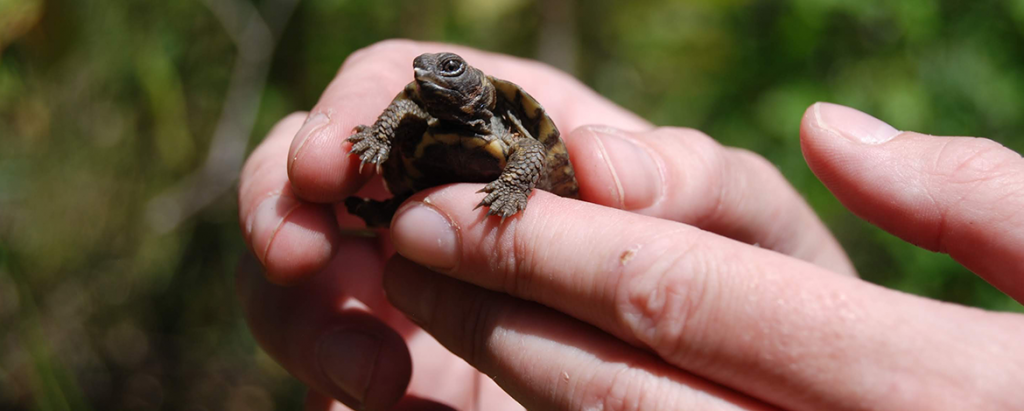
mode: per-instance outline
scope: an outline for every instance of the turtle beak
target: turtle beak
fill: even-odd
[[[430,71],[428,68],[430,66],[432,59],[431,60],[432,55],[428,54],[422,54],[414,59],[413,64],[415,78],[417,81],[421,81],[426,80],[431,78]]]
[[[424,69],[420,68],[414,68],[414,74],[416,83],[422,86],[426,86],[433,89],[439,88],[434,77],[429,70]]]
[[[442,92],[446,91],[445,87],[441,86],[438,82],[437,76],[429,70],[417,67],[414,70],[415,81],[420,87],[424,87],[435,92]]]

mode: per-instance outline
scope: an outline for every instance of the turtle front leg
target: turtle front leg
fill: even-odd
[[[546,158],[543,144],[538,140],[527,137],[520,137],[514,141],[510,148],[510,154],[504,169],[498,178],[487,185],[478,192],[488,193],[485,197],[476,207],[489,206],[487,216],[494,215],[500,215],[503,222],[507,218],[526,208],[528,197],[538,180],[545,164]]]
[[[359,170],[367,163],[376,164],[377,173],[381,173],[381,166],[388,158],[396,129],[406,117],[412,116],[432,124],[437,121],[412,100],[405,98],[398,98],[389,105],[372,126],[361,125],[352,130],[356,132],[346,140],[353,143],[350,153],[358,155],[361,161]]]

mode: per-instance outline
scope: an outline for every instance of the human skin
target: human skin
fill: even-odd
[[[239,208],[244,235],[258,262],[240,268],[236,283],[252,334],[268,354],[311,388],[306,409],[696,409],[1011,409],[1024,401],[1019,382],[1024,368],[1024,320],[1020,315],[992,313],[903,294],[859,280],[842,250],[814,213],[771,164],[751,152],[725,147],[694,129],[658,128],[605,100],[565,74],[538,63],[447,45],[390,40],[352,54],[309,115],[299,112],[281,121],[251,156],[241,174]],[[489,74],[516,82],[542,102],[565,136],[581,187],[581,202],[535,190],[526,211],[502,224],[478,208],[480,184],[456,184],[420,192],[398,210],[390,231],[359,237],[360,223],[337,204],[349,195],[384,195],[380,179],[347,154],[345,139],[355,125],[371,123],[395,93],[411,79],[411,61],[417,54],[452,50]],[[819,102],[804,114],[800,136],[805,158],[816,175],[853,213],[917,245],[948,254],[1021,302],[1024,231],[1024,164],[1019,155],[986,139],[933,137],[896,130],[863,112]]]

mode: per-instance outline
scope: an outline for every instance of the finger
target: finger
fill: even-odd
[[[811,107],[804,116],[801,135],[805,157],[813,171],[841,202],[857,215],[910,242],[930,250],[946,253],[1018,301],[1024,301],[1024,222],[1024,163],[1019,154],[987,139],[960,137],[933,137],[910,132],[903,133],[868,115],[846,107],[819,102]]]
[[[894,409],[930,408],[914,401],[948,401],[971,408],[964,400],[974,395],[958,383],[978,378],[990,385],[982,396],[1012,393],[1012,378],[967,365],[1000,362],[1010,358],[1024,362],[1016,352],[1014,338],[1023,338],[1021,318],[989,316],[985,313],[911,297],[845,276],[835,275],[808,263],[709,233],[687,225],[562,198],[541,191],[534,194],[525,212],[501,226],[496,219],[483,218],[483,210],[471,211],[479,185],[459,184],[417,195],[395,216],[391,238],[400,255],[464,281],[545,305],[595,326],[637,347],[648,349],[673,365],[772,403],[794,409],[845,409],[856,403],[872,409],[899,403]],[[887,386],[906,390],[908,397],[894,398]],[[964,353],[962,347],[972,346],[992,348]]]
[[[290,139],[301,126],[305,113],[296,113],[287,117],[274,126],[266,138],[251,154],[241,172],[238,197],[240,222],[246,242],[266,269],[267,278],[278,284],[294,283],[325,266],[335,252],[339,239],[338,227],[331,209],[325,206],[306,202],[296,197],[288,180],[285,155]]]
[[[685,223],[735,239],[805,260],[842,274],[856,275],[854,268],[840,246],[815,213],[772,164],[763,158],[748,151],[724,147],[703,133],[692,129],[662,128],[650,131],[629,133],[602,126],[577,128],[567,141],[579,182],[582,199],[600,204]]]
[[[459,54],[489,75],[516,82],[542,103],[561,130],[570,130],[583,124],[600,123],[627,129],[645,129],[650,127],[649,123],[603,98],[570,76],[544,64],[452,45],[414,42],[405,40],[389,40],[356,52],[347,59],[338,75],[327,88],[312,111],[306,125],[295,137],[288,156],[288,171],[295,190],[302,198],[318,202],[337,202],[352,194],[374,174],[370,169],[358,174],[359,160],[348,154],[350,145],[344,141],[358,124],[372,124],[393,98],[413,79],[412,62],[415,57],[425,52],[451,51]]]
[[[543,307],[456,281],[431,272],[403,258],[395,258],[385,272],[384,284],[390,300],[453,352],[493,378],[527,409],[704,409],[712,410],[773,409],[768,406],[675,369],[650,354],[634,348],[579,322]],[[483,409],[495,409],[485,403]]]
[[[250,330],[261,347],[290,373],[312,389],[336,399],[355,409],[387,409],[401,399],[410,380],[411,362],[409,351],[401,336],[374,316],[371,310],[354,298],[345,296],[340,290],[346,286],[340,282],[337,273],[349,270],[361,272],[380,272],[382,260],[364,257],[375,253],[373,239],[343,239],[342,244],[345,251],[323,272],[296,286],[282,287],[270,283],[261,275],[258,265],[249,258],[242,263],[236,279],[236,286]]]

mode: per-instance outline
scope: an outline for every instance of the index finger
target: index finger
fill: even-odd
[[[801,129],[801,144],[811,169],[845,206],[868,221],[920,247],[946,253],[1018,301],[1024,303],[1024,254],[1020,251],[1024,243],[1024,214],[1019,213],[1024,204],[1024,161],[1019,154],[989,139],[965,137],[939,137],[899,131],[884,122],[852,108],[819,102],[807,110]]]
[[[900,294],[774,252],[743,244],[682,224],[537,192],[524,213],[502,224],[471,207],[478,185],[458,184],[417,194],[395,215],[391,237],[400,255],[457,279],[546,305],[597,327],[633,345],[650,350],[664,360],[694,374],[788,409],[837,409],[839,404],[860,403],[866,408],[917,409],[921,404],[892,402],[887,388],[899,385],[904,392],[921,394],[952,382],[982,380],[997,393],[1011,392],[1009,379],[986,377],[991,369],[964,365],[1005,362],[1022,336],[1019,318],[1001,317]],[[938,404],[957,404],[966,393],[942,389],[928,397]],[[961,347],[988,347],[966,353]]]
[[[372,123],[399,91],[413,79],[412,61],[418,55],[430,52],[448,51],[457,53],[489,75],[511,81],[519,85],[540,101],[563,133],[586,124],[600,123],[627,130],[642,130],[652,127],[648,122],[602,97],[569,75],[542,63],[453,45],[396,40],[388,40],[358,51],[349,57],[338,74],[325,91],[291,144],[288,159],[288,173],[293,190],[304,199],[317,202],[338,202],[351,195],[370,179],[373,173],[369,169],[360,175],[358,158],[349,155],[346,139],[357,125]]]

